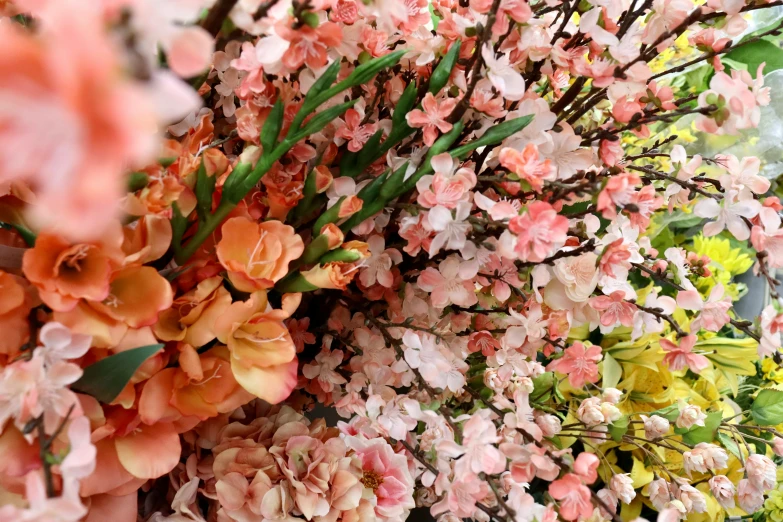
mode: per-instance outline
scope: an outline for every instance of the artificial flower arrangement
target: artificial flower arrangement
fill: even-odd
[[[776,38],[783,24],[751,29],[747,19],[781,1],[749,0],[1,0],[0,7],[0,519],[4,522],[267,522],[403,522],[418,506],[441,522],[652,521],[783,520],[776,462],[783,456],[783,313],[774,270],[783,267],[782,204],[755,157],[694,155],[687,146],[695,134],[735,134],[756,126],[771,96],[763,80],[764,62],[783,68]],[[736,277],[751,270],[766,281],[770,299],[759,317],[741,318],[732,306],[747,291]],[[311,412],[316,405],[333,408],[343,420],[332,426]]]

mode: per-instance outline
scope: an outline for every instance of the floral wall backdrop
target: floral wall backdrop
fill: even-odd
[[[410,520],[505,522],[783,520],[783,352],[783,308],[776,271],[783,266],[781,158],[783,154],[783,3],[775,0],[25,0],[0,0],[0,522],[399,522]]]

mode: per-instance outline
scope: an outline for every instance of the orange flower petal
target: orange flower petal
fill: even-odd
[[[244,366],[233,357],[231,364],[234,375],[238,383],[246,390],[256,396],[272,404],[276,404],[286,399],[293,390],[297,383],[297,376],[298,362],[296,358],[289,362],[275,366],[263,368],[253,366],[249,367]]]
[[[181,448],[179,436],[173,425],[168,423],[159,423],[151,426],[142,425],[126,436],[114,440],[117,456],[123,467],[134,477],[145,479],[152,479],[160,477],[173,469],[179,461],[181,453]]]

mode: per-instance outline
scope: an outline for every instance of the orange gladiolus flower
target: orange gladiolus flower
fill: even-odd
[[[93,301],[101,301],[109,297],[111,277],[114,268],[118,265],[120,253],[119,245],[109,246],[100,242],[72,244],[56,235],[44,233],[38,236],[34,247],[25,252],[23,260],[23,271],[28,280],[38,288],[40,297],[48,306],[57,311],[65,311],[73,309],[81,298]],[[117,239],[121,241],[123,236],[119,235]]]
[[[222,237],[217,247],[217,255],[220,262],[227,270],[230,281],[239,290],[247,292],[270,288],[279,280],[287,274],[289,263],[300,256],[304,250],[304,245],[300,236],[296,234],[294,228],[277,221],[268,221],[258,224],[244,217],[235,217],[228,220],[222,227]]]
[[[157,323],[153,326],[153,330],[158,338],[164,341],[183,341],[188,344],[197,347],[203,346],[215,338],[214,327],[216,319],[230,306],[232,300],[230,294],[223,286],[222,277],[216,276],[201,281],[196,288],[175,299],[171,307],[161,313]]]
[[[253,395],[243,389],[237,382],[232,373],[229,352],[226,347],[220,346],[199,355],[191,345],[182,345],[180,356],[180,367],[163,369],[144,384],[139,403],[139,412],[143,421],[148,424],[153,424],[161,420],[176,420],[178,416],[193,416],[203,421],[218,414],[230,412],[253,399]]]
[[[30,285],[23,278],[4,272],[0,270],[0,330],[3,334],[0,338],[0,354],[14,356],[19,349],[29,338],[28,315],[33,305],[33,298],[28,289]]]
[[[301,299],[301,294],[284,294],[281,310],[271,309],[267,300],[266,292],[254,292],[246,302],[234,302],[229,308],[215,323],[215,329],[219,340],[227,345],[231,355],[231,367],[236,379],[245,390],[271,403],[277,403],[287,398],[297,383],[297,370],[298,364],[295,344],[283,321],[289,317],[297,308]]]

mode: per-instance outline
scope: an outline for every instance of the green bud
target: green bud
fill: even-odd
[[[319,24],[319,19],[317,14],[312,12],[306,12],[301,15],[301,20],[305,23],[312,28],[317,28]]]

